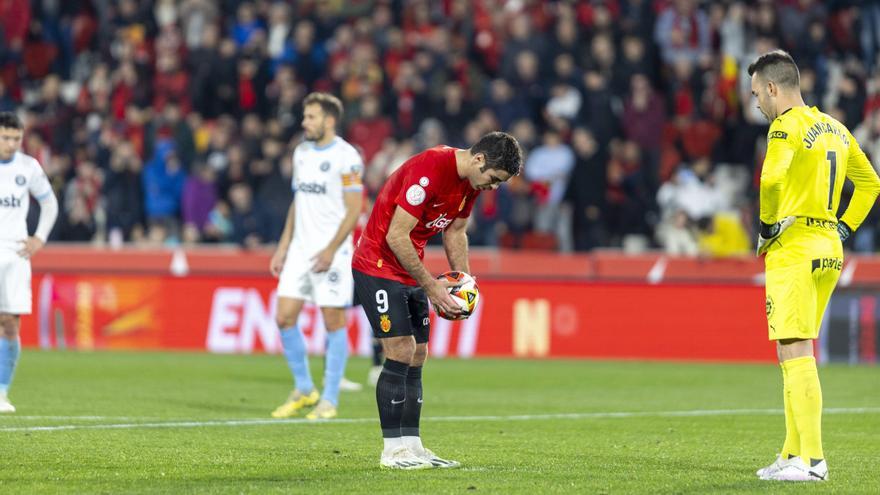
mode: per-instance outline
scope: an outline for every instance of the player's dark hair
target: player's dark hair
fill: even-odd
[[[757,73],[763,78],[776,84],[781,87],[789,89],[795,88],[799,88],[799,70],[793,58],[786,51],[777,49],[764,54],[758,57],[748,68],[748,74],[751,76]]]
[[[303,102],[304,106],[315,104],[320,106],[324,114],[334,117],[337,123],[340,123],[343,113],[343,105],[340,99],[330,94],[321,92],[313,92],[306,96]]]
[[[0,112],[0,128],[7,128],[12,129],[23,130],[24,127],[22,122],[16,114],[12,112]]]
[[[472,156],[481,153],[485,156],[486,165],[482,169],[493,169],[506,171],[512,176],[517,175],[521,172],[523,164],[523,155],[521,147],[517,141],[512,135],[502,132],[491,132],[481,137],[469,150]]]

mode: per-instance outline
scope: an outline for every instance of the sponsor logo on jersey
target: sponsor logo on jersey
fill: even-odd
[[[22,206],[22,202],[21,198],[18,198],[13,195],[11,195],[4,197],[0,197],[0,207],[13,208],[18,208]]]
[[[26,180],[25,176],[21,175],[16,175],[15,179],[14,179],[16,184],[20,186],[24,186],[26,184]]]
[[[380,327],[382,331],[382,332],[386,333],[390,332],[392,325],[390,318],[388,315],[384,314],[380,316]]]
[[[452,223],[453,219],[447,218],[447,215],[444,211],[440,216],[426,224],[426,227],[430,229],[444,230]]]
[[[819,269],[823,270],[830,269],[838,271],[841,271],[842,269],[843,262],[841,258],[821,258],[817,259],[812,259],[812,268],[811,273]]]
[[[310,194],[327,194],[327,183],[307,182],[298,182],[295,189],[296,192]]]
[[[418,185],[413,185],[409,187],[406,193],[406,198],[408,203],[414,206],[417,206],[424,202],[426,196],[426,192],[422,186]]]
[[[837,230],[837,222],[829,220],[811,218],[810,216],[805,219],[805,223],[807,227],[812,227],[819,228],[827,230]]]
[[[784,140],[788,138],[788,134],[786,132],[782,131],[774,131],[769,134],[769,139],[782,139]]]

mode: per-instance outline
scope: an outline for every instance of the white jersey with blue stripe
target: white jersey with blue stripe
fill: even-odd
[[[293,238],[291,248],[308,255],[312,255],[324,249],[334,237],[346,213],[343,193],[362,190],[363,161],[357,150],[342,138],[337,136],[327,145],[319,146],[313,141],[305,141],[298,145],[294,152],[292,186],[294,193],[295,214]],[[352,248],[351,234],[339,250],[351,252]]]
[[[51,185],[38,161],[34,158],[18,151],[6,162],[0,161],[0,246],[14,246],[15,242],[27,239],[27,217],[29,209],[31,195],[40,200],[53,193]]]

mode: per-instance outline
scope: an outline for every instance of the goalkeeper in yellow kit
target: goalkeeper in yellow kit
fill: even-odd
[[[806,107],[800,93],[798,68],[789,53],[777,50],[760,56],[749,68],[752,94],[757,98],[759,109],[771,123],[768,135],[768,147],[760,179],[760,213],[761,229],[758,239],[758,255],[765,253],[766,291],[766,309],[770,341],[775,340],[783,374],[786,435],[782,451],[774,463],[758,471],[758,476],[767,480],[800,481],[821,481],[827,479],[828,471],[822,448],[821,435],[822,394],[813,351],[813,340],[817,338],[823,314],[840,274],[843,263],[842,244],[867,216],[880,190],[880,179],[850,132],[838,121],[812,107]],[[848,207],[839,220],[836,216],[845,177],[855,184],[855,191]]]

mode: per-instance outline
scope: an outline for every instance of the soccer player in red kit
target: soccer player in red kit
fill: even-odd
[[[468,150],[444,146],[434,147],[412,157],[390,176],[380,192],[362,236],[354,252],[352,264],[356,294],[371,324],[375,337],[381,340],[386,359],[376,387],[376,396],[384,443],[380,466],[397,469],[449,468],[459,466],[458,462],[439,458],[422,445],[419,435],[419,420],[423,398],[421,376],[429,338],[429,299],[436,309],[451,315],[461,315],[461,310],[448,293],[448,288],[455,284],[435,279],[422,262],[426,241],[434,235],[442,231],[445,251],[452,270],[470,273],[466,226],[476,198],[482,190],[492,190],[522,171],[522,151],[515,138],[503,132],[492,132],[484,136]]]

